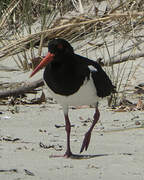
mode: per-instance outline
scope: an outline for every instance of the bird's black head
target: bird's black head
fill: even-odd
[[[49,52],[55,55],[56,57],[56,55],[60,55],[73,54],[74,52],[73,48],[69,43],[69,42],[61,38],[55,38],[57,39],[53,39],[49,42],[48,47]]]
[[[54,39],[49,42],[48,47],[48,54],[44,57],[46,58],[43,58],[39,65],[35,68],[30,76],[31,77],[35,74],[41,69],[44,67],[50,62],[54,60],[65,59],[65,57],[74,53],[73,47],[65,40],[60,38],[56,38],[58,39]]]

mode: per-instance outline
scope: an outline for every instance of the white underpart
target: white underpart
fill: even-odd
[[[87,67],[91,70],[89,71],[97,71],[97,70],[94,66],[90,65]]]
[[[65,114],[67,114],[68,110],[68,106],[72,106],[89,105],[96,105],[98,101],[98,98],[95,85],[94,84],[93,80],[90,74],[90,79],[86,79],[83,84],[77,92],[73,94],[68,96],[61,95],[54,93],[48,86],[48,91],[50,92],[53,97],[54,98],[55,98],[58,103],[62,105],[63,109]]]

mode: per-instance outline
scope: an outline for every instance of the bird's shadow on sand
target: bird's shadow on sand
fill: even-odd
[[[107,156],[110,154],[102,154],[88,155],[83,155],[75,154],[73,155],[69,158],[74,159],[79,159],[80,160],[85,159],[89,159],[99,157]]]
[[[73,154],[67,159],[75,159],[79,160],[88,159],[99,157],[101,157],[110,155],[112,154],[102,154],[88,155],[74,154]],[[63,157],[65,156],[54,156],[52,155],[48,157],[51,157],[49,158]]]
[[[115,154],[111,153],[109,154],[102,154],[88,155],[74,154],[73,154],[69,157],[68,158],[68,159],[72,159],[81,160],[94,158],[101,157],[110,156]],[[124,152],[116,154],[119,155],[125,155],[129,156],[134,155],[132,153]],[[55,156],[52,155],[48,157],[53,158],[60,157],[67,158],[64,156],[60,156],[62,155],[58,156],[57,155]]]

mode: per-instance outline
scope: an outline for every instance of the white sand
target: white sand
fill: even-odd
[[[144,122],[144,112],[139,111],[133,112],[122,112],[124,113],[113,112],[106,109],[106,101],[102,100],[100,104],[101,119],[102,125],[99,122],[93,132],[90,145],[87,152],[81,153],[84,155],[95,155],[95,157],[91,158],[75,160],[76,159],[54,158],[48,157],[53,154],[64,154],[66,146],[66,137],[64,128],[56,128],[54,124],[64,125],[64,119],[62,111],[59,105],[56,104],[52,105],[48,104],[36,105],[18,105],[19,113],[12,114],[8,109],[8,106],[0,106],[0,112],[4,112],[0,117],[0,180],[31,180],[29,179],[38,180],[57,180],[55,179],[64,180],[72,180],[76,179],[89,180],[97,179],[106,180],[140,180],[144,179],[144,134],[144,128],[135,125],[135,121]],[[71,145],[73,153],[79,153],[83,137],[91,123],[90,121],[84,126],[83,121],[93,117],[94,109],[92,108],[86,108],[84,109],[70,110],[70,115],[71,123],[76,126],[72,128],[71,139]],[[32,80],[28,78],[30,73],[16,72],[6,72],[0,71],[1,82],[11,82],[32,81],[41,77],[43,72],[38,73]],[[141,62],[141,65],[130,83],[132,85],[136,85],[139,83],[143,82],[144,72],[142,63],[140,60],[135,62],[135,66]],[[58,149],[62,146],[62,150],[57,152],[54,148],[44,149],[39,146],[40,142],[47,146],[51,145]],[[7,60],[0,62],[3,65],[10,65],[10,67],[15,67],[12,60]],[[21,140],[15,142],[7,141],[8,136],[12,139],[18,138]],[[131,65],[130,64],[127,68],[128,73]]]

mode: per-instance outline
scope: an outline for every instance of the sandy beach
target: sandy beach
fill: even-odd
[[[99,109],[101,114],[100,120],[93,131],[91,141],[88,150],[83,152],[79,159],[65,158],[51,158],[50,155],[55,155],[64,154],[66,147],[66,137],[64,119],[63,113],[60,105],[56,103],[45,103],[32,105],[24,104],[26,105],[19,104],[14,106],[8,105],[0,105],[0,180],[73,180],[77,179],[86,180],[144,180],[144,137],[144,111],[139,111],[115,112],[108,108],[106,98],[100,101]],[[91,124],[92,119],[94,112],[94,108],[86,107],[81,108],[70,108],[69,113],[72,126],[71,141],[71,147],[74,154],[79,154],[84,135]],[[126,80],[131,69],[134,74],[128,83],[130,89],[134,89],[134,87],[140,83],[143,83],[144,71],[143,72],[144,65],[141,57],[138,60],[129,62],[126,66],[121,65],[123,69],[125,68],[127,72],[123,78],[124,82]],[[36,80],[42,77],[42,71],[37,74],[34,78],[29,79],[30,72],[16,71],[4,71],[0,68],[0,82],[2,83],[9,82],[7,83],[20,82],[27,82]],[[109,58],[106,48],[101,50],[95,50],[87,55],[95,60],[99,57],[104,57],[107,61]],[[11,68],[19,69],[18,68],[11,57],[3,61],[0,61],[0,66],[7,66]],[[117,40],[115,47],[115,52],[110,51],[112,56],[125,49],[124,42],[118,42]],[[36,95],[27,94],[27,98],[31,99],[40,96],[41,91]],[[86,56],[88,47],[83,47],[83,51],[79,52],[84,56]],[[134,97],[129,99],[131,101],[137,103],[139,98]],[[43,90],[46,96],[46,99],[51,95],[47,93],[46,86]],[[126,43],[127,48],[131,47],[132,41],[131,44]],[[100,38],[99,43],[104,40]],[[138,47],[142,49],[143,45]],[[131,54],[128,51],[126,55]],[[42,55],[45,54],[46,49]],[[118,64],[116,67],[120,68]]]
[[[31,179],[38,180],[67,179],[72,180],[77,178],[85,180],[88,179],[98,179],[107,180],[111,179],[124,180],[142,180],[144,177],[144,153],[143,151],[144,147],[143,138],[144,134],[143,127],[143,119],[144,111],[120,112],[114,112],[107,108],[107,100],[102,100],[99,107],[101,114],[100,120],[93,132],[90,145],[87,152],[83,152],[80,159],[52,158],[50,157],[51,155],[64,154],[66,143],[66,138],[63,113],[60,105],[54,104],[44,103],[40,105],[15,105],[19,112],[12,114],[12,106],[2,105],[0,107],[0,169],[0,179],[5,180],[16,180]],[[94,111],[94,108],[85,107],[80,109],[71,109],[70,107],[69,113],[72,125],[71,142],[73,153],[79,154],[80,149],[83,138],[84,135],[91,123]],[[10,81],[14,81],[14,76],[18,77],[17,82],[21,79],[28,81],[29,73],[15,72],[8,73],[2,72],[1,74],[4,80]],[[34,78],[36,79],[41,76],[42,72],[41,72]],[[48,95],[45,86],[44,91],[47,97]],[[141,122],[138,124],[135,122]]]
[[[50,158],[50,155],[63,154],[65,151],[65,131],[63,127],[57,128],[54,125],[64,125],[63,115],[59,105],[51,105],[43,104],[45,105],[21,106],[19,108],[19,113],[15,114],[8,113],[5,107],[0,107],[0,109],[3,113],[0,120],[1,124],[0,129],[0,134],[1,138],[0,145],[0,179],[8,180],[33,179],[41,179],[45,180],[58,179],[68,179],[72,180],[77,178],[86,179],[101,179],[105,180],[110,179],[140,180],[143,179],[144,173],[144,168],[143,159],[144,155],[143,150],[144,146],[143,141],[144,132],[142,127],[134,125],[136,120],[143,120],[143,112],[126,113],[116,113],[109,111],[104,107],[100,106],[101,114],[101,125],[99,122],[94,130],[92,136],[91,143],[87,152],[82,153],[83,156],[79,159]],[[83,137],[90,124],[89,120],[93,117],[94,108],[83,108],[85,109],[70,110],[71,123],[75,126],[72,128],[71,143],[73,152],[77,154],[79,153]]]

